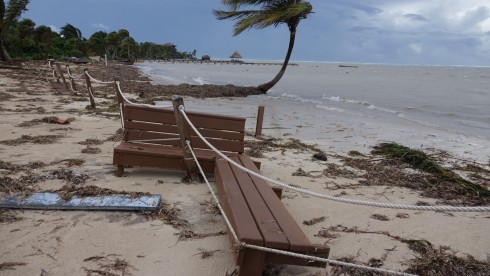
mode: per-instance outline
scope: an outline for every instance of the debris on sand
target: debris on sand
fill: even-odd
[[[318,223],[324,222],[326,218],[325,216],[321,216],[323,217],[314,218],[310,220],[307,220],[303,221],[303,224],[309,226],[314,225]]]
[[[82,153],[89,154],[96,154],[101,153],[101,149],[99,148],[87,146],[87,147],[81,150]]]
[[[23,262],[3,262],[5,263],[0,263],[0,271],[9,270],[15,270],[15,267],[18,266],[24,266],[27,264]]]
[[[18,217],[10,211],[6,210],[0,210],[0,223],[10,223],[22,220],[22,218]]]
[[[87,262],[92,262],[100,266],[96,269],[90,269],[83,267],[87,275],[96,275],[113,276],[124,275],[128,276],[133,275],[130,271],[137,270],[132,266],[124,259],[119,259],[120,255],[110,254],[106,256],[95,256],[87,258],[82,261]]]
[[[382,155],[400,160],[407,164],[414,169],[434,175],[441,179],[460,184],[467,189],[474,192],[477,196],[490,197],[490,192],[487,188],[464,179],[454,172],[449,169],[443,167],[422,151],[416,150],[394,143],[382,143],[374,147],[373,154]]]
[[[27,143],[42,144],[51,144],[56,143],[59,139],[63,137],[62,135],[44,135],[34,136],[26,135],[22,135],[20,138],[0,141],[0,145],[1,144],[12,146],[15,146]]]

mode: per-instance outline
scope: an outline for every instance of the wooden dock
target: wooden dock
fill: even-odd
[[[283,63],[273,62],[244,62],[240,61],[220,60],[203,60],[195,59],[197,60],[185,59],[179,59],[157,60],[148,60],[146,59],[142,61],[144,61],[161,63],[169,63],[176,64],[174,63],[196,64],[217,64],[240,65],[246,65],[269,66],[282,66]],[[288,66],[298,66],[298,64],[294,63],[289,63]]]

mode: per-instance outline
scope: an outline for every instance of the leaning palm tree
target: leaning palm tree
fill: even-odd
[[[300,21],[306,18],[312,11],[312,5],[308,2],[301,0],[222,0],[222,4],[228,7],[229,11],[217,10],[214,11],[215,16],[220,20],[228,19],[237,20],[234,27],[234,36],[238,35],[245,30],[254,28],[261,29],[271,26],[276,27],[281,24],[287,24],[290,32],[290,37],[288,50],[283,64],[280,71],[271,81],[257,87],[265,93],[275,85],[281,79],[285,72],[289,62],[294,45],[297,27]],[[250,7],[258,7],[258,9],[253,9]]]
[[[17,21],[21,14],[25,11],[28,4],[29,4],[30,0],[10,0],[6,6],[4,0],[0,0],[0,59],[3,61],[10,61],[11,59],[5,47],[4,43],[3,38],[8,29]]]

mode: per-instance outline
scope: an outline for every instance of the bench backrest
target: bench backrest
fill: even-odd
[[[181,143],[179,139],[179,133],[173,108],[155,107],[137,105],[126,103],[121,106],[123,106],[123,112],[125,131],[124,141],[128,142],[160,145],[170,147],[181,147]],[[203,113],[186,111],[189,118],[200,132],[210,143],[221,151],[229,152],[244,153],[244,140],[245,118]],[[191,143],[194,148],[210,150],[201,140],[190,128],[191,138]],[[185,127],[189,127],[185,122]]]

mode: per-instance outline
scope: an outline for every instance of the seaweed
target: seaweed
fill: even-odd
[[[0,144],[8,145],[10,146],[14,146],[27,143],[42,144],[51,144],[56,142],[61,138],[64,136],[60,135],[44,135],[34,136],[26,135],[22,135],[20,138],[8,140],[4,140],[0,141]]]
[[[18,221],[22,220],[22,218],[18,217],[14,214],[6,210],[0,210],[0,223],[9,223]]]
[[[92,185],[81,187],[76,187],[72,185],[64,185],[61,189],[52,191],[57,193],[65,200],[70,200],[75,196],[79,198],[98,196],[103,196],[119,194],[127,195],[134,198],[146,195],[147,197],[150,193],[136,192],[116,191],[114,190],[103,188]]]
[[[15,267],[18,266],[24,266],[27,264],[23,262],[3,262],[5,263],[0,263],[0,271],[7,270],[15,270]]]
[[[307,220],[303,221],[303,224],[309,226],[314,225],[318,223],[324,222],[326,218],[325,216],[321,216],[323,217],[314,218],[310,220]]]
[[[399,159],[409,165],[413,168],[427,173],[435,175],[445,180],[457,183],[474,192],[479,196],[486,197],[490,197],[490,192],[487,188],[480,185],[464,179],[460,176],[451,170],[443,167],[422,151],[416,150],[394,143],[382,143],[374,147],[373,154],[386,156]]]

